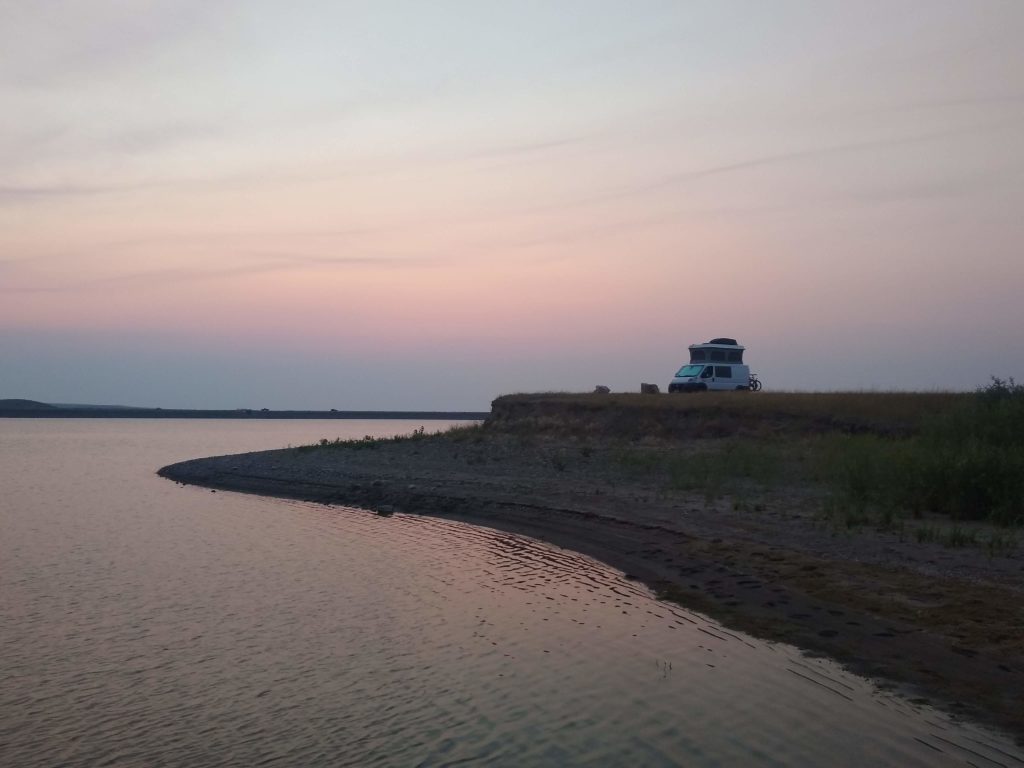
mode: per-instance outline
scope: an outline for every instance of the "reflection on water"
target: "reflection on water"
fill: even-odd
[[[645,589],[588,558],[517,536],[453,522],[402,515],[384,518],[357,510],[184,488],[152,475],[157,466],[191,456],[302,443],[325,437],[410,430],[416,423],[0,421],[0,623],[0,765],[630,765],[1022,765],[1024,755],[1008,740],[876,691],[869,683],[785,646],[762,643],[677,607],[653,600]]]

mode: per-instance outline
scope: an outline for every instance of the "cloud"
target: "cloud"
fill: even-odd
[[[223,128],[209,124],[193,123],[173,123],[144,126],[115,133],[97,142],[104,148],[119,153],[142,154],[197,141],[220,137],[223,133]]]
[[[785,164],[792,161],[796,161],[857,153],[869,150],[918,144],[970,133],[976,133],[979,127],[964,129],[950,130],[908,137],[869,140],[774,154],[742,160],[735,162],[667,175],[661,179],[645,185],[639,185],[623,191],[630,195],[676,185],[687,181],[765,166]]]
[[[217,28],[221,4],[186,0],[161,0],[141,4],[102,0],[85,4],[69,0],[51,0],[47,2],[28,3],[5,12],[5,33],[0,32],[0,82],[20,88],[59,85],[85,80],[112,71],[138,68],[160,53],[170,49],[177,43],[198,32]]]
[[[264,242],[271,238],[304,239],[352,239],[368,235],[393,232],[410,228],[398,225],[375,227],[356,227],[329,229],[266,231],[255,228],[246,231],[200,232],[162,234],[104,242],[99,246],[105,249],[131,249],[141,246],[173,244],[187,246],[191,244],[204,244],[214,242],[239,242],[256,240]]]
[[[679,186],[702,179],[762,167],[777,166],[812,159],[854,154],[871,150],[914,145],[964,135],[972,134],[996,127],[991,124],[904,137],[876,139],[764,155],[696,169],[667,174],[659,178],[564,202],[533,207],[520,211],[528,213],[565,209],[629,198]]]
[[[0,201],[9,200],[16,201],[94,194],[98,194],[118,188],[113,187],[61,184],[59,185],[37,186],[0,186]]]
[[[179,283],[225,280],[269,273],[294,271],[298,268],[311,267],[332,270],[375,268],[392,269],[437,266],[445,257],[419,256],[342,256],[335,257],[285,253],[247,253],[235,255],[256,260],[223,267],[204,268],[183,266],[88,278],[47,275],[33,268],[32,264],[39,259],[0,262],[0,273],[5,276],[0,288],[0,294],[56,293],[98,289],[114,286],[144,288]]]
[[[850,115],[883,114],[902,112],[949,109],[980,106],[1018,106],[1024,103],[1024,94],[1006,94],[989,96],[968,96],[957,98],[919,100],[911,100],[899,103],[850,110],[844,113]]]
[[[17,130],[0,134],[0,167],[9,172],[16,167],[31,163],[57,146],[70,135],[70,128],[67,124],[61,125],[52,124],[28,126],[19,124]]]
[[[844,195],[846,199],[875,203],[896,202],[915,200],[938,200],[959,198],[973,195],[982,196],[1001,193],[1007,189],[1019,189],[1023,177],[1021,171],[1012,169],[1002,169],[993,173],[982,173],[966,174],[953,178],[872,186],[862,191]]]
[[[465,154],[464,159],[497,159],[509,157],[516,157],[528,154],[538,153],[575,145],[582,143],[586,137],[579,136],[539,142],[527,142],[487,148]]]
[[[171,182],[137,182],[133,183],[98,185],[68,184],[61,184],[30,186],[0,186],[0,204],[7,203],[20,203],[44,200],[107,194],[125,191],[131,191],[161,186]]]

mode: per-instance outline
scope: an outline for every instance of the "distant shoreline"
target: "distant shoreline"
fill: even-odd
[[[488,412],[468,411],[428,411],[280,410],[227,409],[223,410],[145,408],[69,408],[51,407],[36,409],[0,409],[0,418],[39,419],[71,418],[94,419],[233,419],[244,420],[277,419],[302,419],[323,420],[327,419],[398,420],[483,420],[488,416]]]

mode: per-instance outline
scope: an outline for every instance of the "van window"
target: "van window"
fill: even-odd
[[[690,377],[697,376],[701,371],[703,367],[702,365],[695,365],[691,364],[683,367],[674,375],[677,377]]]
[[[725,350],[716,349],[712,349],[710,352],[710,359],[713,361],[725,361]]]
[[[705,350],[691,350],[691,362],[697,362],[706,360],[705,354]]]
[[[731,350],[727,352],[727,362],[742,363],[742,352],[738,350]]]
[[[710,378],[713,374],[714,370],[714,366],[706,366],[701,374],[700,378]]]
[[[716,378],[732,378],[731,366],[714,366]]]

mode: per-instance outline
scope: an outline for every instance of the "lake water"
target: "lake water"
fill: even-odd
[[[0,420],[0,766],[412,766],[1023,765],[1024,754],[1006,738],[886,694],[826,661],[727,630],[697,614],[654,600],[646,590],[596,561],[525,538],[444,520],[402,515],[384,518],[359,510],[181,487],[153,474],[160,466],[186,458],[309,443],[318,439],[409,432],[420,423],[330,421]]]

